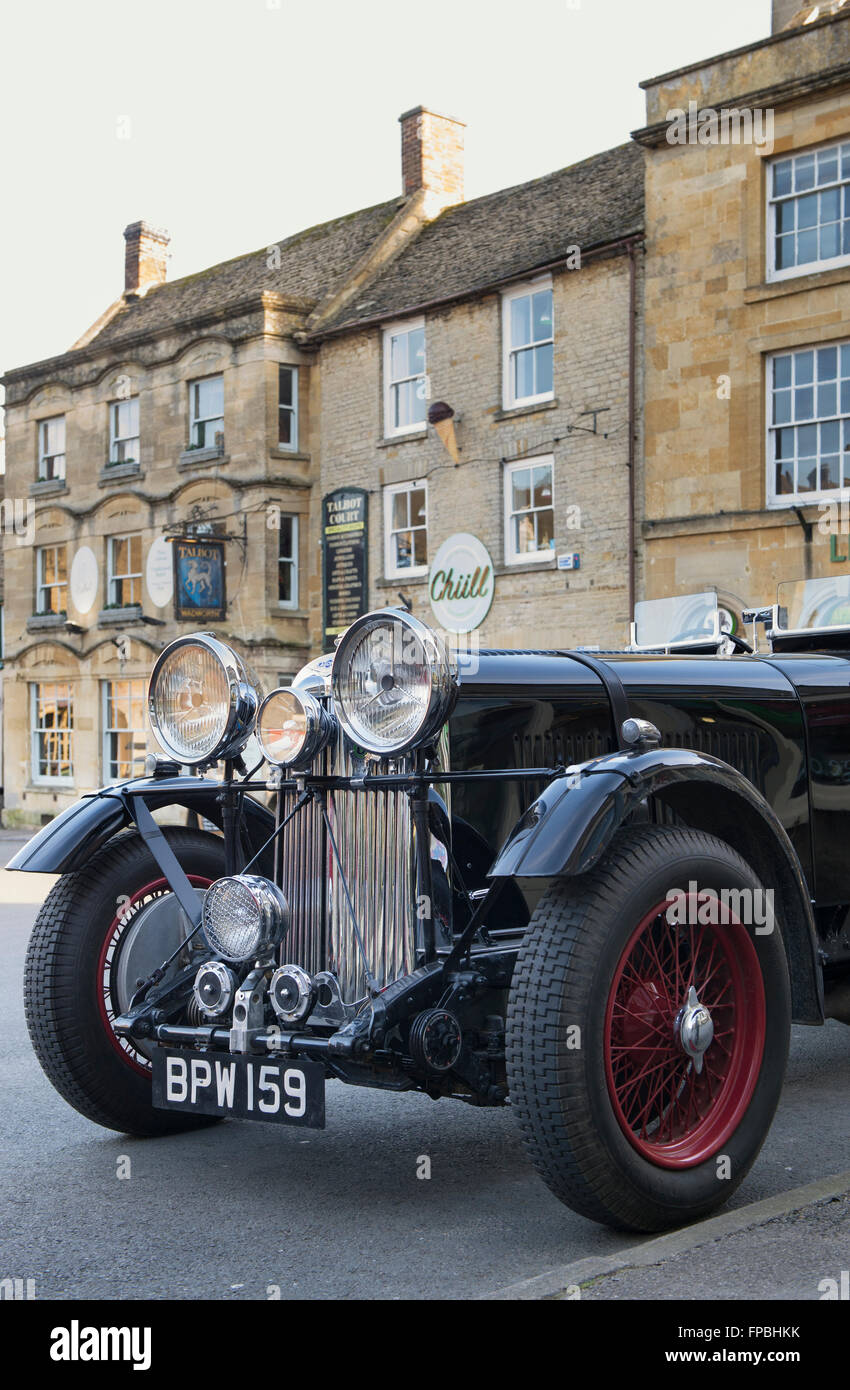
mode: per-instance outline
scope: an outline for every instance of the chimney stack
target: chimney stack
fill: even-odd
[[[784,29],[792,18],[803,8],[804,0],[772,0],[772,12],[771,33],[775,34]]]
[[[171,238],[166,231],[154,227],[142,220],[127,226],[124,231],[125,245],[125,296],[136,297],[143,295],[151,286],[165,283],[167,270],[167,249]]]
[[[402,129],[402,171],[404,196],[409,197],[422,190],[426,194],[425,213],[429,219],[435,217],[445,208],[464,201],[464,123],[419,106],[405,113],[399,118]]]

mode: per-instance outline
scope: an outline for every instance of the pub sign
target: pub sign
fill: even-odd
[[[368,494],[361,488],[341,488],[325,496],[322,505],[323,581],[323,645],[327,648],[332,646],[335,638],[368,610],[367,554],[368,532],[367,528]]]
[[[179,621],[205,622],[225,620],[226,615],[226,594],[225,587],[224,540],[209,538],[177,539],[173,542],[175,618]]]

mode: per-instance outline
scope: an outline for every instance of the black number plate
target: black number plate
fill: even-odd
[[[153,1105],[158,1108],[208,1115],[216,1115],[321,1128],[325,1126],[324,1068],[317,1062],[274,1059],[259,1055],[237,1055],[158,1047],[153,1056]]]

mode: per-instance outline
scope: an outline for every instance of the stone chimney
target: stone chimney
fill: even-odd
[[[143,221],[138,221],[127,226],[124,231],[125,245],[125,279],[124,294],[128,297],[142,296],[151,286],[165,283],[167,271],[167,253],[170,237],[166,231],[158,229]]]
[[[771,32],[774,34],[793,27],[804,27],[818,19],[838,14],[850,8],[847,0],[820,0],[820,4],[812,0],[772,0],[772,25]]]
[[[776,34],[782,30],[803,6],[803,0],[772,0],[771,34]]]
[[[425,192],[425,213],[428,218],[436,217],[445,208],[464,201],[464,123],[418,106],[399,117],[402,130],[402,172],[404,197],[409,197],[421,191]]]

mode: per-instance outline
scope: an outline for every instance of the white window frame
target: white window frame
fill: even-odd
[[[63,413],[59,415],[45,418],[38,421],[38,470],[37,477],[39,481],[66,480],[66,460],[67,430],[66,417]],[[62,422],[63,438],[63,450],[61,454],[45,454],[45,438],[47,427],[60,421]],[[45,472],[48,461],[52,465],[53,471],[49,473]]]
[[[768,283],[779,282],[850,264],[850,253],[841,253],[835,257],[820,259],[782,269],[776,269],[776,211],[778,204],[836,187],[840,190],[850,186],[850,179],[839,179],[832,183],[815,186],[811,189],[777,198],[772,193],[775,168],[777,164],[809,155],[825,154],[835,148],[841,161],[841,146],[850,145],[850,136],[812,148],[788,151],[771,159],[767,167],[766,186],[766,224],[767,234],[766,255],[766,278]],[[842,219],[839,215],[839,233],[841,235]],[[839,198],[843,203],[843,195],[840,191]]]
[[[131,768],[130,777],[143,775],[147,741],[144,709],[145,705],[145,683],[143,679],[134,678],[118,679],[106,679],[101,681],[102,720],[102,775],[104,785],[114,784],[125,779],[119,774],[114,776],[111,770],[112,759],[110,737],[114,734],[127,734],[133,736],[132,749],[137,747],[135,736],[141,734],[144,751],[140,758],[131,755],[130,764]],[[136,727],[129,724],[125,729],[109,723],[110,701],[110,687],[123,686],[128,688],[125,698],[131,715],[133,703],[138,703],[141,708],[141,727]],[[137,686],[139,692],[134,699],[132,691],[133,686]]]
[[[528,514],[533,515],[536,511],[551,510],[553,515],[553,541],[554,539],[555,503],[555,462],[553,454],[546,454],[515,461],[505,466],[503,475],[505,558],[505,565],[535,564],[554,559],[556,552],[555,546],[531,552],[520,552],[515,549],[512,522],[516,514],[512,507],[512,480],[515,472],[545,465],[550,465],[552,480],[552,497],[550,505],[545,508],[528,508]]]
[[[140,446],[139,431],[139,397],[137,395],[109,403],[110,444],[109,451],[109,461],[114,463],[131,461],[126,459],[119,459],[118,450],[121,445],[135,444],[135,450],[131,456],[132,461],[138,464],[140,460],[139,455]],[[127,406],[135,406],[135,434],[123,435],[118,433],[118,421],[120,409]]]
[[[31,783],[35,785],[68,787],[74,785],[74,690],[71,682],[30,682],[29,710],[30,714],[30,769]],[[69,724],[67,728],[69,773],[65,775],[50,776],[39,772],[39,737],[41,732],[47,733],[56,732],[38,724],[38,690],[51,690],[55,692],[53,699],[59,700],[58,692],[64,689],[68,691]]]
[[[199,445],[196,436],[197,425],[213,422],[220,422],[220,432],[224,435],[224,375],[220,371],[201,378],[195,378],[189,381],[189,446],[206,450],[210,450],[216,447],[215,441]],[[196,387],[216,380],[220,380],[222,391],[222,415],[206,416],[195,415],[194,397]]]
[[[142,601],[143,558],[142,551],[142,532],[122,533],[108,537],[107,544],[107,604],[112,605],[119,604],[123,607],[140,606]],[[128,563],[132,565],[132,543],[136,539],[139,543],[139,570],[131,569],[119,573],[115,570],[115,548],[118,543],[126,541],[130,543],[128,550]],[[138,581],[138,598],[127,603],[115,597],[114,584],[126,581]]]
[[[765,361],[765,450],[767,471],[766,486],[767,508],[776,510],[793,506],[812,505],[824,500],[840,500],[850,486],[850,454],[846,454],[848,461],[848,482],[833,489],[777,494],[775,486],[776,460],[776,440],[779,429],[805,424],[817,426],[837,419],[839,427],[838,458],[844,456],[841,436],[844,432],[842,422],[847,421],[847,440],[850,445],[850,414],[841,414],[841,378],[840,359],[842,346],[850,348],[850,338],[805,344],[767,354]],[[815,392],[815,409],[817,409],[816,391],[817,385],[817,352],[834,347],[839,355],[838,375],[836,379],[837,413],[821,416],[815,414],[811,418],[798,421],[794,419],[783,424],[773,425],[773,363],[776,358],[811,352],[815,353],[815,362],[813,388]]]
[[[299,417],[298,404],[299,382],[299,367],[284,363],[278,363],[278,430],[277,447],[281,450],[287,452],[297,452],[299,447]],[[285,406],[281,403],[280,394],[280,372],[284,370],[290,372],[292,380],[292,406]],[[291,440],[289,444],[280,443],[279,419],[284,410],[291,416]]]
[[[394,427],[393,422],[393,387],[404,381],[415,381],[421,378],[425,392],[424,398],[427,402],[428,379],[427,372],[427,332],[425,338],[425,366],[423,372],[411,377],[399,378],[397,382],[392,377],[392,354],[391,347],[393,338],[419,331],[425,332],[426,326],[424,317],[397,321],[383,326],[384,427],[384,438],[391,438],[424,434],[427,430],[427,405],[426,417],[423,421],[404,426]]]
[[[554,296],[552,276],[544,276],[502,292],[502,353],[503,409],[511,409],[554,400]],[[517,397],[514,393],[514,383],[513,358],[515,350],[511,340],[511,307],[514,301],[530,296],[547,289],[552,293],[552,338],[536,340],[522,347],[540,346],[551,341],[553,345],[553,388],[549,391],[525,397]]]
[[[409,494],[415,491],[425,491],[425,522],[402,529],[411,530],[424,530],[426,539],[426,555],[428,547],[429,509],[428,486],[427,479],[417,479],[384,486],[384,577],[388,579],[403,579],[427,574],[429,566],[426,558],[426,564],[402,567],[396,566],[393,539],[396,533],[393,527],[393,514],[395,498],[400,494]]]
[[[281,522],[285,516],[292,520],[292,555],[288,557],[281,556],[281,545],[283,530],[282,526],[278,527],[277,542],[277,566],[276,581],[278,596],[280,583],[279,578],[282,564],[289,564],[292,576],[292,598],[288,600],[278,598],[278,605],[281,609],[288,610],[298,609],[299,603],[299,514],[286,512],[280,515]]]
[[[35,613],[40,614],[50,612],[67,612],[68,584],[67,543],[55,543],[37,547],[36,552],[36,596]],[[46,583],[44,577],[44,558],[48,551],[56,552],[57,560],[59,551],[65,551],[65,580]],[[54,589],[65,589],[65,602],[55,611],[42,603],[42,595],[47,594]]]

